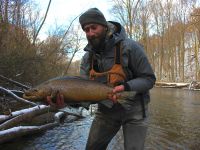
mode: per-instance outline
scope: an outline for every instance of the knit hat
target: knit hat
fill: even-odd
[[[89,9],[79,17],[79,21],[82,27],[83,30],[84,26],[84,25],[92,23],[100,24],[104,26],[107,26],[107,22],[102,12],[96,8],[91,8]]]

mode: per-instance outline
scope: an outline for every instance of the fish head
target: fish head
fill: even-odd
[[[23,98],[28,100],[35,101],[39,101],[44,98],[47,94],[45,93],[44,89],[36,88],[31,88],[33,89],[26,90],[23,95]]]

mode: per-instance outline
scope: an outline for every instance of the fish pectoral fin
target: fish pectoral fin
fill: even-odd
[[[56,100],[56,106],[59,108],[63,108],[65,105],[64,101],[64,97],[63,94],[57,93]]]
[[[52,107],[59,109],[65,107],[64,98],[65,97],[61,94],[57,94],[56,99],[55,103],[54,101],[53,103],[52,98],[51,96],[47,96],[47,97],[46,100],[47,98],[47,103]]]

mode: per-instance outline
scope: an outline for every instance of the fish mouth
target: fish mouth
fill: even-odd
[[[29,100],[38,100],[40,98],[36,96],[23,94],[23,98]]]

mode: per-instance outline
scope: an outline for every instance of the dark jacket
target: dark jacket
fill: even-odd
[[[80,69],[80,74],[84,76],[89,76],[89,71],[91,67],[91,61],[90,54],[92,53],[94,54],[96,59],[97,59],[98,68],[100,72],[104,72],[110,70],[114,63],[115,52],[114,49],[116,43],[121,42],[122,54],[122,64],[128,80],[126,82],[129,87],[130,91],[136,91],[137,93],[135,97],[132,99],[139,99],[137,100],[144,99],[147,103],[149,100],[149,91],[153,86],[155,82],[156,78],[153,71],[151,66],[143,49],[142,45],[128,38],[123,27],[118,23],[116,22],[108,22],[108,25],[109,29],[107,34],[106,43],[105,49],[101,52],[97,53],[93,50],[89,44],[85,47],[86,54],[83,56]],[[135,105],[133,104],[135,103],[131,102],[127,104],[130,105]],[[104,78],[103,80],[99,82],[105,82]]]

